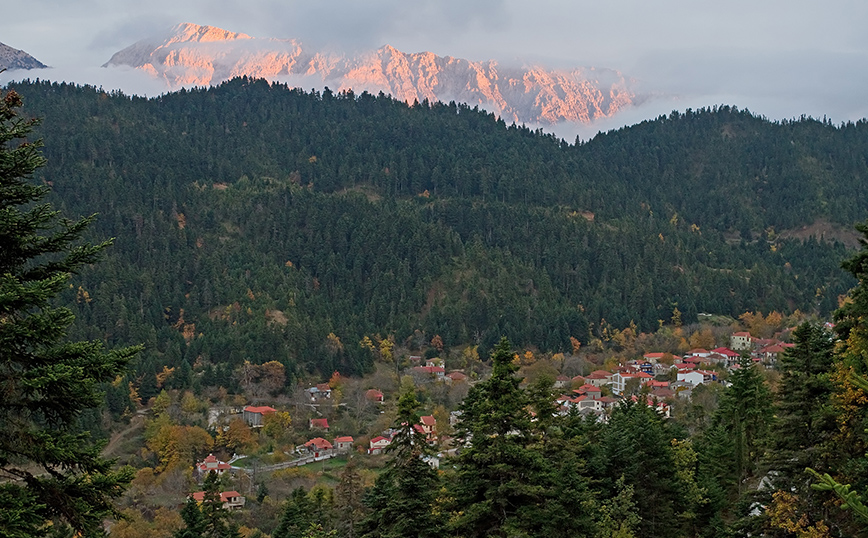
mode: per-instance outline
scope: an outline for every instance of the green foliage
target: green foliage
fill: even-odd
[[[0,518],[12,535],[44,535],[49,521],[89,536],[100,532],[103,519],[116,515],[110,500],[121,494],[133,475],[130,469],[112,470],[112,462],[102,458],[88,432],[76,431],[82,413],[103,403],[100,385],[114,380],[138,350],[134,348],[105,351],[99,341],[69,341],[66,333],[75,318],[69,308],[56,306],[55,299],[69,284],[70,274],[95,261],[108,242],[94,245],[80,239],[94,218],[69,221],[42,201],[48,190],[27,180],[45,162],[38,151],[42,143],[25,140],[36,121],[20,118],[21,97],[14,91],[0,92],[0,394],[0,475],[4,482],[0,491]]]
[[[493,370],[490,378],[472,387],[462,406],[462,416],[458,437],[469,441],[457,459],[457,474],[452,492],[458,515],[453,522],[454,528],[464,536],[503,536],[532,531],[528,526],[533,518],[521,516],[525,510],[533,510],[540,502],[544,494],[543,485],[538,479],[543,469],[543,453],[531,449],[531,418],[526,406],[529,402],[527,395],[519,386],[520,380],[514,375],[518,368],[513,362],[514,354],[508,341],[504,337],[491,353]]]
[[[436,500],[440,487],[440,480],[437,472],[422,458],[431,453],[424,436],[413,427],[419,423],[418,404],[414,390],[403,392],[399,398],[395,428],[399,431],[393,438],[388,450],[392,456],[382,474],[378,477],[374,486],[365,497],[365,504],[369,512],[360,525],[360,536],[369,538],[436,537],[443,535],[443,520],[436,513]]]
[[[735,477],[739,493],[744,492],[748,485],[746,481],[754,475],[763,450],[763,444],[773,421],[773,410],[771,393],[759,368],[750,357],[744,356],[738,363],[739,367],[729,377],[730,385],[721,399],[720,406],[713,420],[732,440],[734,450],[729,459],[732,464],[732,472]]]
[[[143,99],[62,84],[20,83],[31,110],[52,120],[43,128],[50,160],[41,179],[53,182],[55,200],[75,212],[101,211],[94,233],[118,238],[110,262],[84,272],[82,286],[91,299],[77,302],[74,337],[146,342],[147,347],[132,377],[144,399],[159,393],[152,376],[163,368],[199,364],[201,377],[178,373],[167,383],[235,386],[230,373],[245,360],[257,363],[274,358],[285,365],[288,378],[305,371],[360,373],[371,369],[371,355],[355,346],[329,350],[329,333],[353,343],[366,334],[394,334],[398,343],[418,329],[428,341],[436,334],[449,344],[474,343],[488,350],[506,333],[518,344],[548,351],[569,351],[571,336],[587,343],[602,317],[618,328],[635,321],[640,330],[651,331],[678,306],[685,324],[702,311],[735,315],[753,309],[829,312],[850,283],[835,267],[845,252],[843,245],[785,239],[784,229],[823,218],[842,225],[860,217],[868,199],[862,168],[866,124],[833,126],[809,120],[776,125],[729,107],[675,114],[571,146],[545,134],[496,121],[492,115],[463,105],[434,103],[410,107],[385,96],[308,93],[259,80],[237,79],[220,86]],[[779,230],[770,245],[765,229]]]

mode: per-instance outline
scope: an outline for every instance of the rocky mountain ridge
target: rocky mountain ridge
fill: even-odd
[[[0,69],[16,70],[21,69],[39,69],[48,67],[23,50],[13,48],[0,42]]]
[[[495,113],[508,122],[554,124],[565,121],[585,123],[611,116],[643,99],[636,94],[634,81],[613,69],[581,68],[569,70],[551,70],[538,66],[507,67],[494,60],[480,62],[447,56],[443,57],[430,52],[406,53],[387,45],[377,50],[353,56],[309,50],[296,40],[288,39],[258,38],[213,27],[182,23],[162,35],[140,41],[116,53],[104,66],[133,66],[165,80],[170,89],[186,86],[215,84],[236,76],[244,75],[279,80],[302,87],[327,86],[336,91],[385,93],[408,102],[428,100],[453,101],[479,106]]]

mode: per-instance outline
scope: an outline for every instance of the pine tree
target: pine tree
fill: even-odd
[[[836,371],[834,377],[834,409],[839,430],[835,438],[835,455],[838,459],[833,472],[820,472],[816,469],[808,468],[814,479],[812,488],[823,491],[831,491],[845,502],[841,506],[852,511],[853,518],[849,521],[842,521],[839,526],[844,533],[855,534],[868,528],[868,506],[864,505],[868,497],[868,457],[866,453],[868,442],[865,435],[868,422],[868,408],[865,404],[868,393],[868,319],[868,221],[855,226],[864,236],[860,240],[862,247],[857,254],[843,263],[842,267],[848,271],[858,280],[858,284],[850,293],[843,306],[835,312],[836,325],[835,330],[841,342],[836,354]]]
[[[734,447],[733,462],[733,469],[740,493],[744,491],[745,480],[753,475],[773,419],[772,397],[769,389],[761,373],[750,357],[742,357],[737,368],[730,377],[731,384],[722,397],[714,422],[722,427],[732,439]]]
[[[313,507],[311,501],[308,499],[304,488],[298,486],[292,493],[290,497],[285,504],[279,525],[275,530],[273,534],[273,538],[301,538],[313,522]]]
[[[829,444],[838,429],[831,411],[831,399],[833,388],[831,377],[834,364],[834,343],[830,334],[821,327],[810,323],[803,323],[793,333],[794,347],[784,352],[779,362],[781,377],[778,387],[776,402],[777,424],[771,438],[771,466],[776,472],[776,486],[786,491],[803,495],[810,493],[805,487],[805,466],[827,472],[833,451]]]
[[[415,427],[419,424],[418,404],[414,390],[410,389],[401,395],[398,402],[397,431],[388,449],[392,456],[384,472],[380,475],[371,491],[366,495],[365,502],[370,512],[360,525],[360,535],[366,538],[383,538],[438,537],[443,535],[442,523],[435,513],[435,503],[441,482],[437,473],[423,458],[433,452],[428,445],[424,434]]]
[[[205,521],[198,503],[191,495],[187,500],[180,513],[183,522],[185,526],[174,533],[172,538],[203,538],[205,531]]]
[[[43,534],[48,521],[68,525],[85,536],[100,532],[103,519],[116,514],[110,499],[121,494],[132,477],[131,470],[113,471],[111,462],[100,457],[100,447],[92,443],[88,432],[76,432],[77,422],[83,411],[100,406],[104,400],[98,385],[115,380],[138,349],[129,348],[105,352],[100,342],[68,342],[65,337],[74,317],[69,309],[55,305],[54,299],[68,283],[71,275],[83,266],[94,262],[109,242],[93,245],[80,239],[93,217],[73,221],[64,219],[46,203],[40,203],[48,190],[27,181],[35,170],[45,163],[39,151],[42,142],[25,140],[37,120],[19,118],[18,111],[23,102],[15,91],[0,95],[0,395],[0,527],[11,535],[36,536]]]
[[[520,379],[514,375],[517,370],[508,339],[503,338],[492,352],[493,371],[489,379],[474,386],[470,391],[462,406],[462,421],[459,428],[459,437],[467,440],[469,444],[457,458],[458,469],[453,489],[456,515],[453,521],[455,530],[465,536],[508,536],[522,532],[533,532],[524,526],[535,518],[522,517],[522,507],[536,507],[541,504],[545,493],[540,476],[544,469],[543,457],[540,452],[531,449],[531,417],[527,408],[528,396],[520,387]]]

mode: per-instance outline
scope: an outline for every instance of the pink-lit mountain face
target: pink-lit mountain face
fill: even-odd
[[[114,54],[104,67],[125,65],[140,69],[165,80],[170,89],[186,86],[215,84],[233,77],[243,75],[283,80],[303,88],[328,86],[335,91],[351,89],[355,92],[384,93],[408,102],[428,100],[453,101],[479,106],[496,113],[507,122],[554,124],[564,121],[587,123],[610,116],[637,102],[633,81],[616,71],[607,69],[581,68],[568,71],[549,70],[538,66],[504,67],[495,61],[475,62],[459,58],[438,56],[430,52],[404,53],[388,45],[374,51],[350,57],[344,55],[307,50],[296,40],[257,38],[212,27],[184,23],[176,26],[164,35],[140,41]]]

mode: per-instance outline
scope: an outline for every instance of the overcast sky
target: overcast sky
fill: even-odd
[[[166,89],[144,75],[120,69],[99,69],[115,52],[181,22],[215,26],[257,37],[295,38],[312,47],[350,51],[374,49],[387,43],[404,52],[428,51],[475,60],[496,59],[502,63],[527,62],[558,68],[589,66],[612,68],[638,80],[643,90],[670,96],[591,127],[591,131],[632,123],[677,109],[722,104],[735,105],[775,119],[824,115],[836,122],[868,118],[868,2],[861,0],[714,0],[535,0],[443,0],[437,1],[383,0],[350,1],[292,0],[30,0],[0,19],[0,42],[29,53],[53,69],[28,73],[32,77],[88,83],[152,96]],[[0,84],[10,79],[10,73],[0,75]]]

